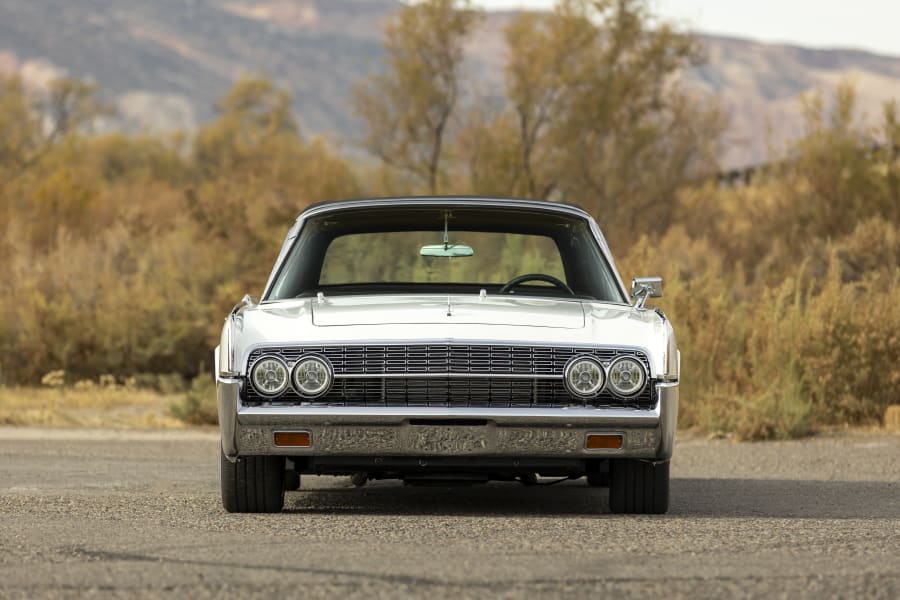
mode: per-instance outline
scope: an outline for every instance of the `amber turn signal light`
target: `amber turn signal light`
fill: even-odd
[[[621,449],[623,444],[623,436],[620,434],[588,434],[586,442],[586,449]]]
[[[274,442],[276,446],[289,447],[307,447],[311,446],[311,440],[310,433],[305,431],[291,432],[282,431],[274,433]]]

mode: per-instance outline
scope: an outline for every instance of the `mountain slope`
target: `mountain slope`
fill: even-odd
[[[69,0],[0,0],[0,72],[18,72],[35,87],[60,74],[96,80],[116,103],[125,128],[191,128],[214,115],[214,103],[241,74],[262,72],[293,91],[296,112],[306,132],[325,132],[345,141],[357,139],[357,126],[349,102],[354,84],[379,67],[383,24],[401,5],[394,0]],[[816,50],[704,35],[710,63],[688,74],[691,85],[720,96],[733,117],[724,163],[732,166],[763,160],[768,140],[777,144],[799,133],[801,126],[799,96],[818,88],[828,88],[848,78],[858,85],[860,104],[869,117],[877,118],[881,101],[900,96],[900,59],[851,50]],[[471,87],[483,94],[502,95],[503,27],[515,13],[493,13],[469,43],[467,70]]]
[[[699,89],[717,94],[731,114],[731,129],[727,136],[728,148],[722,162],[730,165],[755,163],[766,159],[767,139],[777,147],[802,132],[802,96],[821,90],[826,95],[842,82],[851,82],[857,87],[859,111],[869,123],[878,123],[881,116],[883,103],[894,98],[900,100],[900,57],[888,57],[855,50],[822,50],[783,45],[772,45],[725,37],[701,36],[708,53],[708,64],[693,71],[691,81]]]

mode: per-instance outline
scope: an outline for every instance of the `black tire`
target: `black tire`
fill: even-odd
[[[286,491],[295,491],[299,490],[301,483],[301,479],[300,474],[293,470],[286,470],[285,472],[284,487]]]
[[[282,510],[284,501],[285,458],[274,456],[255,456],[241,457],[234,463],[230,462],[222,451],[221,456],[221,488],[223,505],[226,511],[234,513],[276,513]]]
[[[667,512],[669,500],[669,485],[670,461],[655,464],[633,459],[616,459],[610,461],[610,487],[609,500],[610,508],[613,513],[640,514],[663,514]]]
[[[610,487],[610,476],[608,472],[604,471],[605,472],[589,472],[587,475],[587,481],[589,486],[594,487]]]

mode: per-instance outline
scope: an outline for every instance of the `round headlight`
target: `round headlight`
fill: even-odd
[[[646,379],[646,375],[643,365],[635,359],[623,357],[616,360],[610,365],[609,372],[609,381],[612,388],[615,393],[622,396],[631,396],[643,389]]]
[[[326,359],[316,356],[304,356],[299,359],[294,367],[293,374],[294,385],[298,392],[307,397],[315,397],[324,394],[330,388],[332,381],[332,371],[331,366]]]
[[[593,396],[601,390],[605,382],[605,374],[602,365],[595,359],[583,356],[573,358],[567,365],[564,372],[565,384],[568,390],[576,396],[585,397]]]
[[[289,380],[289,375],[287,366],[280,358],[269,356],[265,356],[256,361],[251,372],[251,378],[254,389],[259,393],[266,396],[274,396],[283,392],[287,387]]]

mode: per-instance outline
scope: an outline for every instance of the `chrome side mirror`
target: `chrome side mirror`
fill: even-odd
[[[631,292],[632,296],[635,300],[634,307],[643,311],[645,302],[649,298],[657,298],[662,297],[662,277],[657,276],[655,277],[642,277],[633,279]]]
[[[258,298],[253,297],[249,294],[245,294],[241,301],[234,305],[232,309],[230,314],[233,315],[241,309],[246,307],[251,308],[255,307],[259,302]]]
[[[241,306],[254,307],[259,304],[259,299],[249,294],[245,294],[241,301]]]

